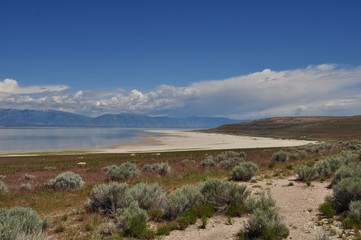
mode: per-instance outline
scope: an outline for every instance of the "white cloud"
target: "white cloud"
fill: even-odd
[[[6,79],[1,82],[0,83],[0,92],[11,94],[33,94],[37,93],[54,92],[58,92],[63,91],[69,88],[68,86],[62,85],[49,85],[37,86],[23,87],[19,86],[17,81],[13,79]]]
[[[121,89],[102,91],[79,90],[74,92],[66,91],[67,86],[47,86],[19,87],[17,81],[8,79],[0,83],[0,107],[9,107],[43,109],[61,109],[79,113],[95,115],[110,113],[130,112],[146,114],[163,114],[183,116],[195,115],[224,116],[239,118],[253,118],[286,115],[353,115],[360,114],[361,104],[361,67],[349,68],[341,68],[332,64],[323,64],[304,68],[281,71],[275,71],[268,69],[262,71],[227,79],[196,82],[188,86],[178,87],[167,85],[162,85],[148,92],[142,92],[136,89],[127,93]],[[42,93],[41,96],[33,96],[32,93]]]

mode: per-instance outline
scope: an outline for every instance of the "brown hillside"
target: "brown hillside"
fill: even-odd
[[[361,116],[343,117],[329,117],[321,116],[319,117],[286,117],[268,118],[233,124],[226,124],[213,129],[205,130],[208,132],[212,132],[232,134],[243,135],[260,136],[282,138],[311,139],[319,140],[342,139],[350,139],[361,138]]]

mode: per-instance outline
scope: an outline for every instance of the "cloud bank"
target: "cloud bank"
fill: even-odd
[[[154,115],[185,116],[199,115],[208,116],[221,116],[245,119],[276,116],[299,115],[354,115],[361,114],[361,67],[346,68],[331,64],[324,64],[298,69],[279,71],[273,71],[267,68],[263,71],[226,79],[196,82],[188,86],[178,87],[167,85],[161,85],[150,91],[144,92],[135,89],[129,92],[120,89],[104,91],[72,90],[65,86],[40,86],[20,87],[16,80],[6,79],[0,82],[0,108],[54,109],[90,115],[98,115],[108,113],[119,113],[124,112]]]

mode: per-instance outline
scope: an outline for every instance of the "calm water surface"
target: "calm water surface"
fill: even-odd
[[[138,143],[137,136],[143,136],[152,134],[140,129],[108,128],[72,128],[61,127],[57,128],[0,128],[0,152],[22,152],[33,151],[56,150],[84,149],[105,147],[114,145]]]

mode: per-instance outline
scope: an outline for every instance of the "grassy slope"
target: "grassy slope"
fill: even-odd
[[[353,139],[361,137],[361,116],[354,116],[352,117],[287,117],[269,118],[234,124],[229,124],[223,125],[217,128],[206,130],[206,132],[213,132],[233,134],[271,137],[284,138],[309,139],[317,140],[344,139]]]

